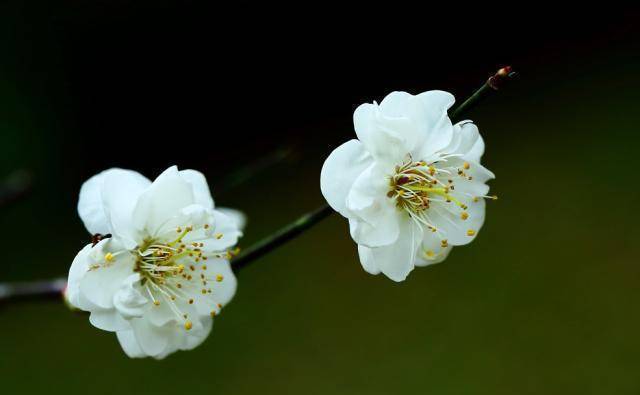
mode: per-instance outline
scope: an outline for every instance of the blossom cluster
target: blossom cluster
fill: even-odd
[[[244,215],[232,209],[216,208],[204,175],[194,170],[179,170],[173,165],[152,181],[134,171],[114,168],[99,173],[85,182],[80,190],[78,213],[94,240],[78,253],[70,267],[66,297],[72,306],[90,313],[89,320],[97,328],[115,333],[126,354],[131,357],[152,357],[160,359],[178,350],[189,350],[201,344],[211,332],[214,320],[235,294],[237,282],[230,263],[245,224]],[[320,189],[330,207],[348,219],[351,237],[357,243],[359,259],[364,270],[372,274],[382,273],[394,281],[403,281],[416,266],[425,266],[443,261],[454,247],[468,244],[477,236],[485,218],[485,198],[493,199],[486,184],[495,175],[479,163],[485,148],[477,126],[468,120],[453,124],[447,112],[454,102],[453,95],[442,91],[428,91],[415,96],[404,92],[392,92],[379,104],[363,104],[355,110],[353,120],[357,139],[350,140],[336,148],[325,161],[320,174]]]

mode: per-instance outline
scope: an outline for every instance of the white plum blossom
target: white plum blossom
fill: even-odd
[[[95,243],[88,244],[77,254],[70,269],[66,294],[70,305],[91,313],[90,322],[97,328],[114,332],[126,354],[131,357],[152,357],[160,359],[177,350],[189,350],[201,344],[211,331],[213,319],[234,295],[237,283],[228,261],[240,236],[244,220],[240,213],[227,209],[223,211],[216,209],[204,176],[195,170],[179,170],[174,166],[166,170],[153,182],[134,171],[114,168],[99,173],[84,183],[80,192],[78,212],[90,234],[111,235]]]
[[[351,237],[357,243],[361,264],[366,271],[373,274],[383,273],[392,280],[403,281],[415,266],[423,266],[440,262],[446,258],[452,247],[469,243],[474,239],[484,222],[485,204],[489,188],[485,183],[495,176],[479,163],[485,146],[477,127],[468,120],[453,125],[446,112],[454,102],[454,97],[445,91],[428,91],[415,96],[405,92],[392,92],[380,104],[362,104],[354,112],[354,127],[358,138],[346,142],[333,151],[324,163],[321,174],[321,190],[330,206],[349,220]]]

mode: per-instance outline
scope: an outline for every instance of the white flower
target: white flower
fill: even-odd
[[[115,332],[124,351],[131,357],[151,356],[160,359],[177,350],[187,350],[198,346],[210,333],[214,316],[230,301],[236,291],[236,280],[229,263],[230,249],[242,234],[239,228],[244,220],[239,213],[227,210],[223,213],[215,208],[205,177],[195,170],[179,170],[174,166],[166,170],[152,183],[137,172],[115,168],[104,171],[86,181],[80,191],[78,211],[88,231],[93,234],[112,234],[95,245],[89,244],[78,253],[72,264],[69,274],[67,293],[68,300],[74,306],[91,313],[90,322],[99,329]]]
[[[351,236],[358,245],[359,256],[364,270],[373,274],[383,273],[394,281],[403,281],[415,266],[424,266],[444,260],[453,246],[467,244],[475,238],[484,221],[485,201],[489,187],[484,183],[495,176],[479,163],[484,150],[484,143],[475,125],[469,121],[452,125],[446,111],[454,102],[453,95],[442,91],[428,91],[415,96],[404,92],[392,92],[379,104],[361,104],[354,113],[354,125],[358,140],[350,140],[334,150],[324,163],[321,174],[321,190],[331,207],[349,220]]]

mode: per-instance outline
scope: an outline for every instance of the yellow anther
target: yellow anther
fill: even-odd
[[[183,272],[185,267],[183,264],[179,264],[181,265],[178,265],[178,268],[179,272]]]
[[[219,240],[220,239],[224,236],[223,235],[222,233],[216,233],[214,236],[215,238]]]
[[[470,164],[468,162],[464,162],[463,164],[463,168],[467,170],[470,168]]]
[[[216,315],[215,309],[214,311],[213,309],[210,313],[210,314],[213,319]]]
[[[479,198],[477,197],[473,197],[473,202],[478,202],[479,200]]]
[[[468,219],[469,215],[466,211],[465,211],[461,213],[461,219],[464,220]]]
[[[182,228],[181,227],[177,227],[176,231],[177,233],[181,233],[182,232]]]
[[[427,257],[431,258],[434,257],[435,254],[433,250],[427,250],[425,253]]]
[[[194,302],[194,299],[189,299],[188,303],[191,304],[195,303]]]
[[[223,275],[219,274],[217,275],[216,276],[216,281],[219,282],[223,281],[224,278]]]
[[[498,196],[496,195],[494,195],[490,197],[492,200],[498,200]]]
[[[187,330],[193,329],[192,328],[193,325],[191,321],[187,320],[186,322],[185,320],[184,327]]]
[[[156,300],[154,300],[153,303],[155,306],[159,306],[160,305],[160,301]]]
[[[470,228],[467,232],[467,235],[470,236],[474,236],[476,234],[475,230],[471,229]]]
[[[442,241],[441,239],[441,247],[444,248],[448,247],[448,241],[447,239],[443,239]]]
[[[107,252],[109,253],[105,254],[105,259],[108,263],[109,262],[113,261],[114,257],[114,256],[111,252]]]
[[[208,229],[210,226],[209,224],[204,224],[204,229]]]
[[[207,265],[202,265],[202,270],[206,270],[205,271],[207,270]]]

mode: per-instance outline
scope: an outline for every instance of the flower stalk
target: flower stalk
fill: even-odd
[[[263,239],[249,248],[235,259],[231,261],[235,273],[252,262],[263,256],[282,245],[293,239],[325,218],[334,212],[329,206],[325,204],[313,211],[302,216],[293,222],[280,229],[273,234]]]
[[[485,83],[468,98],[453,110],[450,115],[451,121],[460,121],[459,117],[477,104],[481,100],[485,98],[505,85],[509,81],[517,77],[517,73],[513,71],[511,66],[505,66],[497,71],[497,72],[487,79]]]

